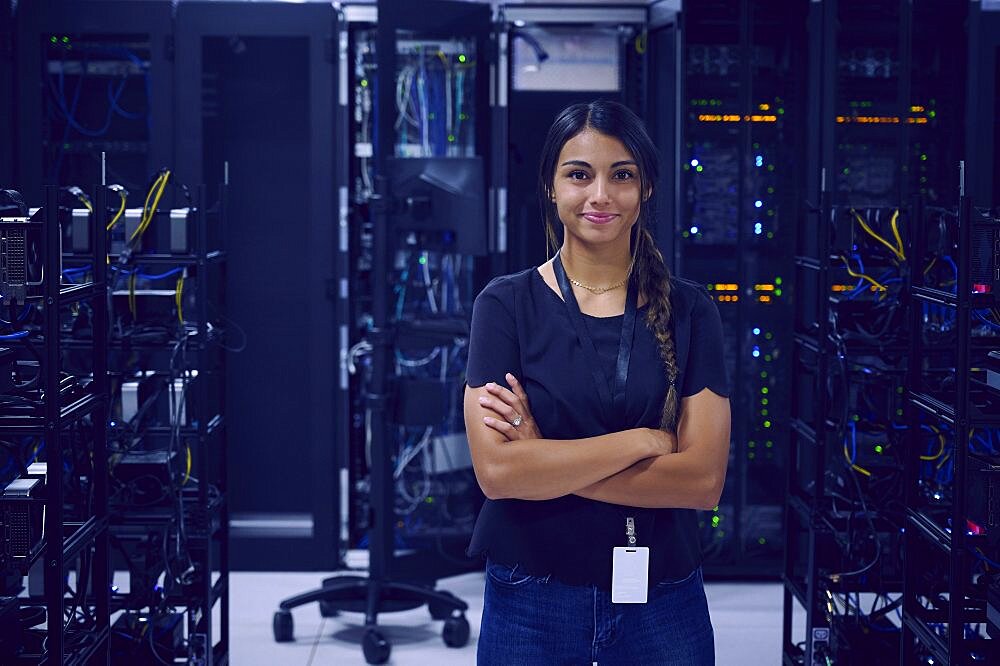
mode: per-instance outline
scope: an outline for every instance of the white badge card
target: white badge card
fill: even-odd
[[[613,552],[612,591],[612,603],[647,603],[648,585],[649,547],[614,547]]]

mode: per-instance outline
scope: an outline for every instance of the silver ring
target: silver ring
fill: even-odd
[[[522,419],[521,415],[516,415],[514,419],[511,421],[511,425],[516,428],[521,425],[522,421]]]

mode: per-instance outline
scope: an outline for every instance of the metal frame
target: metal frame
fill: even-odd
[[[0,416],[0,433],[7,435],[41,435],[46,443],[46,491],[44,497],[44,547],[25,563],[26,571],[36,560],[43,566],[45,598],[27,597],[21,602],[31,606],[45,604],[48,618],[59,618],[47,625],[46,652],[38,656],[48,663],[84,664],[102,653],[108,661],[110,644],[110,582],[108,527],[108,477],[97,473],[92,479],[94,490],[93,514],[81,524],[64,523],[64,479],[63,430],[89,415],[95,424],[92,448],[95,471],[107,468],[106,430],[102,425],[107,422],[109,386],[107,372],[107,283],[103,276],[95,276],[95,283],[62,287],[61,276],[61,227],[58,215],[58,189],[50,186],[46,191],[43,224],[42,254],[47,277],[43,288],[44,338],[43,363],[40,368],[45,393],[43,416]],[[94,376],[86,395],[66,405],[59,390],[62,355],[59,309],[89,299],[94,312],[92,344]],[[90,571],[78,571],[78,576],[92,576],[94,587],[92,594],[97,620],[91,643],[78,651],[67,650],[63,621],[65,606],[65,577],[70,563],[85,550],[94,547],[94,554]],[[94,228],[94,260],[106,254],[106,235],[101,233],[107,223],[107,189],[98,186],[92,194],[96,215],[89,216]]]

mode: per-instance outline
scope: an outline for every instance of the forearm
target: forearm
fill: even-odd
[[[499,444],[491,457],[488,494],[492,499],[511,498],[530,500],[543,500],[565,496],[620,472],[655,453],[655,448],[649,444],[649,430],[640,428],[582,439],[568,440],[538,439],[513,441]]]
[[[582,497],[620,505],[648,508],[683,508],[706,509],[714,507],[718,503],[726,470],[719,470],[717,465],[710,464],[696,451],[690,450],[643,459],[625,469],[574,492]]]

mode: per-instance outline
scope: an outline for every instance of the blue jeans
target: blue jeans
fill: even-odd
[[[619,666],[654,664],[658,666],[713,666],[715,662],[713,633],[700,567],[683,580],[661,582],[650,589],[647,604],[612,604],[609,593],[594,586],[572,586],[563,584],[551,578],[525,575],[517,567],[487,562],[482,622],[478,645],[477,662],[479,666],[592,666]]]

